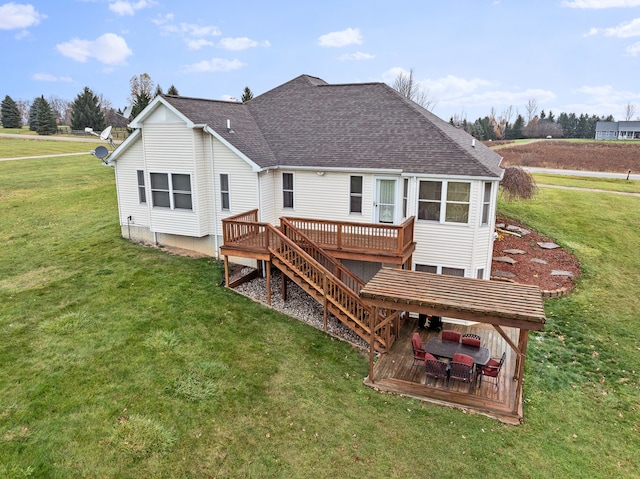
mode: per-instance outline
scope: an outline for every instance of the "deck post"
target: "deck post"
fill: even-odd
[[[516,363],[517,387],[513,410],[514,414],[518,413],[519,406],[522,394],[523,386],[524,362],[527,347],[529,330],[520,329],[519,340],[519,348],[518,357]]]
[[[287,289],[286,276],[282,271],[281,274],[281,281],[282,288],[281,286],[282,296],[282,300],[285,301],[287,300]]]
[[[228,255],[224,255],[224,259],[225,277],[225,284],[228,288],[229,286],[229,266]]]
[[[370,347],[369,356],[369,381],[372,385],[374,382],[374,363],[375,341],[375,323],[379,313],[378,307],[374,307],[373,312],[370,316],[369,326],[370,328],[370,340],[369,349]]]
[[[265,261],[266,275],[266,282],[267,296],[266,301],[267,299],[267,305],[271,305],[271,292],[272,294],[271,287],[271,262],[272,261],[269,260]]]

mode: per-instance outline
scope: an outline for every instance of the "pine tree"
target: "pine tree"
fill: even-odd
[[[176,87],[172,84],[167,91],[167,93],[168,95],[179,96],[179,93]]]
[[[247,85],[244,89],[243,94],[241,98],[242,103],[245,103],[249,101],[254,97],[253,93]]]
[[[142,111],[151,101],[150,97],[146,92],[141,92],[136,95],[136,99],[132,107],[132,117],[134,118],[138,116]]]
[[[50,135],[56,133],[57,128],[54,116],[49,104],[42,95],[37,109],[36,120],[37,125],[36,128],[36,132],[40,135]]]
[[[82,93],[78,94],[72,105],[71,122],[71,126],[73,130],[83,130],[87,127],[90,127],[97,131],[103,130],[106,127],[104,114],[101,109],[98,97],[86,86]]]
[[[32,103],[29,112],[29,117],[28,126],[31,131],[37,131],[37,113],[41,98],[37,96]]]
[[[22,128],[22,122],[20,112],[18,107],[14,100],[9,96],[7,95],[3,101],[2,100],[0,115],[0,120],[4,128]]]

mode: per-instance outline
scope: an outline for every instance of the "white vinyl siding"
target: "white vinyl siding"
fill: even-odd
[[[144,163],[142,142],[139,138],[135,143],[130,146],[126,152],[125,156],[118,161],[115,166],[116,187],[120,216],[120,225],[127,225],[128,222],[137,226],[146,227],[150,227],[149,208],[149,203],[140,203],[138,179],[138,171],[144,171]],[[147,186],[148,186],[148,176],[145,177]]]

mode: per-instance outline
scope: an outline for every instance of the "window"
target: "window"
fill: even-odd
[[[453,276],[464,277],[464,269],[458,268],[442,267],[442,274],[445,275],[449,275]]]
[[[153,207],[164,207],[174,209],[185,209],[192,210],[192,199],[190,175],[187,174],[150,173]]]
[[[484,268],[478,268],[476,274],[476,278],[479,279],[484,279]]]
[[[294,184],[293,173],[282,173],[282,181],[283,203],[283,208],[294,208],[294,191],[293,186]]]
[[[418,219],[434,221],[440,221],[441,200],[442,194],[442,182],[434,181],[420,181],[419,188],[418,211]]]
[[[362,213],[362,206],[363,184],[363,176],[350,176],[350,206],[349,213]]]
[[[137,170],[138,191],[139,199],[139,203],[141,204],[145,204],[146,202],[146,193],[145,186],[144,171],[142,170]]]
[[[403,218],[407,218],[408,206],[408,192],[409,180],[410,179],[406,178],[403,181]]]
[[[467,223],[468,219],[470,200],[470,190],[471,184],[467,182],[458,182],[426,181],[419,181],[418,204],[418,219],[423,220],[453,223]]]
[[[484,182],[483,203],[482,214],[481,225],[489,225],[489,216],[491,196],[491,192],[492,186],[491,182]]]
[[[415,266],[415,270],[418,271],[426,272],[430,273],[434,273],[434,274],[438,272],[438,267],[436,266],[430,265],[416,264]]]
[[[220,185],[221,205],[221,209],[226,211],[230,210],[230,204],[229,181],[229,174],[220,174]]]
[[[431,273],[447,275],[455,276],[464,277],[465,270],[461,268],[454,268],[441,266],[421,264],[415,264],[415,271],[421,271]]]

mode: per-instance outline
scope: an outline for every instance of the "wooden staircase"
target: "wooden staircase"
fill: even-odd
[[[326,313],[330,313],[369,344],[371,340],[370,325],[374,309],[365,305],[358,294],[365,284],[330,253],[307,235],[299,226],[301,220],[282,218],[280,227],[258,221],[258,210],[252,210],[245,213],[223,220],[224,245],[220,248],[225,257],[225,278],[228,285],[228,256],[240,256],[265,261],[275,266],[287,277],[295,283],[323,306]],[[378,316],[374,322],[374,349],[379,352],[387,352],[399,332],[399,312],[378,308]],[[409,222],[402,228],[407,229],[413,222]],[[409,240],[409,248],[414,244]]]

